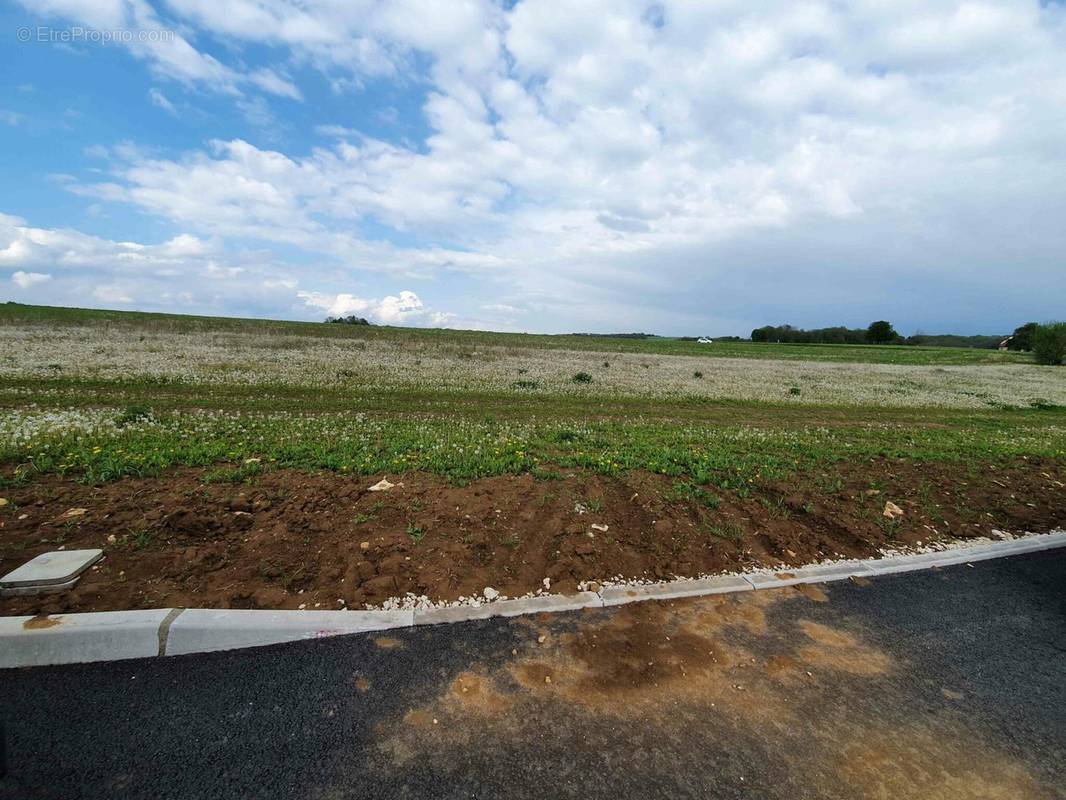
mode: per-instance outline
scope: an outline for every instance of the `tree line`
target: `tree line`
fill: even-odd
[[[765,342],[811,344],[902,344],[906,342],[888,321],[880,320],[872,323],[866,328],[848,328],[844,326],[837,326],[815,329],[802,329],[788,325],[772,326],[768,325],[752,330],[751,337],[752,342]]]
[[[1019,326],[1009,337],[995,336],[926,335],[920,333],[903,338],[887,320],[872,322],[867,328],[850,328],[840,326],[812,329],[801,329],[790,325],[764,326],[753,330],[750,337],[752,342],[811,344],[888,344],[965,347],[993,349],[1003,346],[1013,351],[1032,351],[1039,364],[1060,365],[1066,357],[1066,322],[1041,324],[1032,322]]]

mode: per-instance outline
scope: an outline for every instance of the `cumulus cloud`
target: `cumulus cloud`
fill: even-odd
[[[343,286],[352,273],[390,271],[395,277],[469,275],[482,282],[470,308],[504,306],[541,311],[490,310],[533,325],[572,328],[721,324],[736,332],[767,319],[805,322],[794,308],[765,298],[807,298],[815,323],[848,322],[879,302],[884,310],[918,308],[934,290],[939,306],[966,296],[966,328],[1003,327],[1011,315],[1049,314],[1066,300],[1056,279],[1066,245],[1056,210],[1066,206],[1066,84],[1066,11],[1059,3],[904,0],[896,3],[696,3],[590,2],[576,6],[531,0],[510,5],[464,0],[440,15],[424,0],[388,4],[171,0],[165,8],[190,32],[288,51],[291,64],[317,70],[342,91],[373,78],[425,89],[422,115],[430,134],[420,141],[385,141],[325,119],[316,129],[328,146],[272,149],[230,136],[177,156],[111,151],[110,176],[67,184],[69,191],[134,207],[206,240],[245,240],[303,251],[345,273],[328,285]],[[186,46],[134,53],[157,67],[171,64],[182,79],[298,100],[303,94],[284,69],[229,66]],[[159,23],[156,12],[144,2],[93,5],[47,0],[43,9],[71,17]],[[427,313],[397,295],[391,311],[356,296],[306,294],[304,305],[325,310],[338,304],[369,303],[365,310],[425,319]],[[241,100],[246,115],[268,121],[271,110],[260,98]],[[42,246],[29,238],[9,244],[21,253]],[[990,322],[977,310],[994,299],[998,316]]]
[[[454,318],[453,314],[426,309],[418,295],[406,289],[395,296],[390,295],[380,299],[367,299],[358,297],[348,293],[328,294],[317,292],[300,291],[296,294],[309,307],[321,309],[331,316],[346,316],[351,315],[364,316],[378,324],[407,326],[430,325],[440,327],[448,325]]]
[[[18,270],[12,274],[11,278],[13,283],[21,289],[27,289],[33,286],[50,281],[52,277],[49,273],[29,272]]]

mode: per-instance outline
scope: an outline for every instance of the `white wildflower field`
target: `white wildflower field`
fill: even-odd
[[[1061,369],[1018,363],[945,366],[728,358],[566,350],[481,344],[473,346],[396,337],[369,341],[284,335],[266,337],[250,333],[160,332],[81,326],[53,329],[12,325],[0,327],[0,376],[7,379],[137,381],[217,385],[306,387],[361,392],[384,391],[481,392],[590,397],[693,398],[827,405],[971,409],[1066,404],[1066,380]]]
[[[1026,455],[1059,457],[1066,448],[1066,371],[1037,365],[1016,354],[912,348],[765,346],[737,343],[706,349],[675,340],[637,342],[595,337],[548,337],[380,328],[344,329],[331,325],[186,318],[56,309],[6,307],[0,315],[0,460],[20,479],[49,471],[90,480],[152,474],[178,464],[229,468],[236,479],[275,465],[365,474],[423,469],[460,479],[519,472],[549,475],[570,465],[614,473],[636,468],[732,484],[814,463],[879,456],[985,461]]]

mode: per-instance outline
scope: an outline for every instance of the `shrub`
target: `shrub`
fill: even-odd
[[[512,387],[516,389],[533,390],[537,389],[539,386],[539,382],[532,380],[519,380],[512,383]]]
[[[700,371],[696,371],[693,373],[693,377],[697,379],[701,379],[703,377],[703,373]]]
[[[129,405],[116,420],[116,424],[121,427],[139,422],[145,420],[149,420],[153,417],[151,409],[143,405]]]
[[[792,386],[789,390],[789,395],[796,396],[800,395],[801,391],[800,387]]]
[[[1066,357],[1066,322],[1056,322],[1038,326],[1032,333],[1032,350],[1038,363],[1048,365],[1061,365]]]
[[[1018,351],[1028,351],[1032,350],[1032,337],[1036,329],[1040,327],[1038,323],[1033,322],[1029,322],[1015,329],[1014,333],[1007,339],[1007,346],[1009,350]]]
[[[586,384],[591,383],[593,379],[589,373],[583,372],[578,372],[571,378],[574,383]]]

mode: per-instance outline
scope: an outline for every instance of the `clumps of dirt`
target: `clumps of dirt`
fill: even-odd
[[[509,710],[515,702],[511,696],[501,691],[493,679],[471,672],[461,672],[450,685],[446,705],[460,709],[466,714],[491,715],[500,714]]]
[[[441,758],[503,741],[535,747],[538,723],[600,728],[605,717],[652,730],[665,741],[731,730],[761,741],[767,752],[779,754],[778,766],[815,795],[926,800],[969,798],[1043,800],[1048,797],[1021,763],[962,730],[955,716],[921,715],[902,727],[885,721],[878,705],[861,702],[872,695],[897,692],[919,678],[907,674],[908,664],[869,642],[859,627],[835,628],[771,608],[779,603],[811,603],[789,587],[771,591],[666,602],[647,602],[594,612],[571,623],[557,619],[549,637],[527,619],[511,621],[522,641],[509,655],[443,680],[435,697],[379,726],[377,744],[393,768],[423,757]]]
[[[798,584],[793,587],[795,591],[803,595],[809,599],[816,602],[828,602],[828,597],[824,590],[814,584]]]
[[[1053,796],[1039,787],[1024,766],[1009,756],[997,753],[970,739],[948,736],[918,727],[888,730],[864,726],[856,730],[846,730],[829,741],[840,748],[836,757],[837,771],[830,775],[831,786],[847,786],[854,797],[908,800],[957,800],[964,797],[985,800],[1052,800]]]
[[[512,598],[536,591],[573,592],[582,581],[622,578],[648,580],[809,563],[827,558],[871,556],[883,548],[990,535],[993,529],[1045,532],[1066,520],[1066,466],[1053,460],[1025,459],[998,468],[885,460],[835,464],[831,471],[795,474],[787,483],[759,482],[740,492],[700,486],[642,471],[612,478],[576,469],[546,481],[528,475],[492,477],[458,487],[435,475],[415,473],[389,476],[395,485],[386,491],[367,491],[381,477],[275,470],[239,484],[205,483],[206,470],[182,469],[152,479],[128,479],[93,487],[53,476],[11,490],[0,514],[0,575],[48,549],[101,547],[107,557],[87,571],[73,590],[58,595],[0,599],[0,614],[32,614],[179,606],[305,609],[359,608],[409,593],[438,601],[481,595],[486,586]],[[891,520],[882,515],[889,499],[904,512]]]
[[[62,624],[62,619],[45,616],[37,616],[23,622],[22,627],[25,630],[36,630],[47,629],[58,626]]]
[[[681,601],[632,604],[582,619],[549,637],[529,624],[526,642],[494,668],[458,674],[429,704],[406,711],[403,729],[424,729],[435,723],[434,736],[457,741],[470,736],[473,730],[494,730],[503,735],[530,706],[554,701],[596,716],[661,721],[679,707],[704,709],[753,722],[772,719],[775,725],[787,723],[791,716],[789,698],[799,680],[809,684],[818,676],[831,676],[844,672],[870,677],[875,671],[857,668],[855,664],[875,664],[886,672],[893,664],[889,656],[862,642],[855,634],[825,628],[768,630],[766,608],[796,594],[785,590],[716,598],[695,598]],[[394,752],[418,751],[416,745],[408,741]],[[403,731],[390,733],[403,739]]]
[[[406,711],[401,724],[382,731],[383,748],[397,758],[423,749],[417,738],[431,726],[436,743],[457,745],[477,735],[512,736],[526,714],[551,703],[598,720],[607,717],[669,727],[676,722],[676,713],[719,714],[741,723],[777,727],[801,723],[793,714],[795,693],[832,685],[841,672],[871,678],[875,672],[855,664],[875,664],[887,672],[893,659],[851,633],[809,623],[769,626],[767,608],[784,600],[801,600],[789,589],[737,595],[632,604],[578,618],[570,624],[557,623],[550,638],[525,620],[514,620],[515,629],[526,629],[525,641],[493,667],[460,673],[429,702]]]
[[[851,634],[830,628],[820,624],[805,620],[800,623],[804,633],[812,640],[813,644],[800,649],[797,654],[798,659],[809,667],[827,668],[856,675],[871,677],[884,674],[893,668],[893,661],[883,653],[867,646]]]

